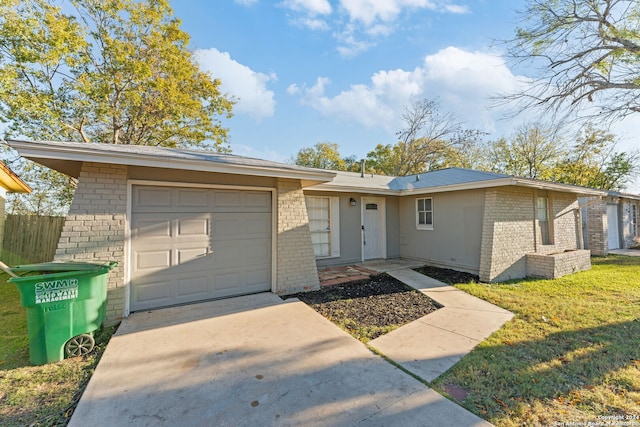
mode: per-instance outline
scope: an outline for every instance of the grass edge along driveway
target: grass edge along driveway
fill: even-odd
[[[460,402],[463,406],[498,426],[525,426],[568,425],[574,423],[640,426],[640,257],[609,256],[592,258],[593,269],[552,280],[518,280],[496,284],[471,283],[455,285],[460,289],[511,311],[517,316],[432,384],[442,394],[451,388],[463,390],[469,394]]]
[[[41,366],[30,366],[29,354],[26,311],[21,305],[18,291],[15,285],[7,282],[8,274],[0,274],[0,426],[63,426],[67,424],[84,389],[93,372],[106,345],[115,328],[104,328],[100,334],[96,336],[96,348],[91,354]]]

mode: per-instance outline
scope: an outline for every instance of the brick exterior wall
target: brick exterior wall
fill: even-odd
[[[94,163],[83,163],[78,181],[78,185],[62,231],[55,257],[56,260],[97,261],[117,261],[118,265],[109,273],[107,304],[107,322],[115,321],[124,317],[125,301],[124,275],[125,261],[125,234],[127,195],[127,167]]]
[[[586,199],[587,207],[586,206],[587,223],[587,233],[586,238],[588,243],[588,247],[592,255],[601,256],[606,256],[608,253],[608,225],[606,199],[598,200],[594,198]]]
[[[307,211],[303,191],[299,180],[279,179],[277,185],[277,255],[276,294],[287,294],[310,290],[319,289],[319,281],[309,228]]]
[[[577,212],[578,204],[577,197],[568,193],[547,192],[550,209],[550,231],[552,244],[541,245],[541,234],[536,218],[535,202],[537,193],[532,189],[513,187],[499,187],[485,190],[485,198],[479,279],[486,282],[502,281],[527,276],[527,260],[526,255],[530,253],[551,254],[579,248],[578,235],[579,218]]]

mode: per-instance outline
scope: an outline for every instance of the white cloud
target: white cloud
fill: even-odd
[[[467,6],[461,5],[457,5],[451,4],[453,5],[445,5],[444,8],[447,12],[455,14],[465,14],[470,12],[469,8]]]
[[[426,56],[422,64],[411,71],[399,69],[393,70],[381,70],[372,75],[368,84],[356,84],[333,96],[327,94],[330,82],[328,78],[320,77],[312,87],[308,88],[296,86],[289,94],[301,94],[301,102],[313,108],[328,117],[333,117],[346,122],[352,122],[370,128],[380,128],[390,132],[397,130],[401,124],[400,117],[404,107],[410,104],[413,99],[422,97],[440,100],[442,112],[450,112],[457,115],[467,126],[479,128],[488,132],[494,131],[501,112],[487,109],[492,103],[490,97],[512,89],[517,85],[518,77],[513,75],[499,56],[484,52],[471,52],[453,47],[448,47],[432,55]]]
[[[285,7],[298,12],[302,12],[311,16],[325,15],[331,14],[332,10],[331,5],[328,0],[284,0],[282,4]]]
[[[195,51],[195,55],[202,69],[210,72],[212,76],[221,80],[221,92],[229,94],[238,100],[233,109],[235,114],[246,114],[257,121],[274,115],[276,103],[274,99],[274,92],[267,89],[267,83],[277,80],[277,76],[273,73],[269,75],[254,71],[250,68],[232,59],[228,53],[219,51],[214,48]]]
[[[425,10],[441,13],[463,14],[469,12],[468,7],[450,3],[450,0],[341,0],[337,1],[338,6],[334,9],[328,0],[284,0],[278,5],[287,9],[292,13],[288,16],[290,24],[314,31],[326,31],[333,30],[333,37],[338,41],[337,52],[344,57],[354,57],[372,48],[380,38],[388,37],[396,31],[399,18],[404,14]]]

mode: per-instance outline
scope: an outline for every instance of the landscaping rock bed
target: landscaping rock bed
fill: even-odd
[[[310,306],[322,315],[365,342],[389,332],[394,329],[435,311],[441,307],[436,302],[419,292],[386,274],[380,274],[369,279],[355,282],[324,287],[317,291],[301,293],[289,296],[298,298]]]
[[[449,269],[427,266],[414,269],[415,271],[450,285],[457,284],[474,282],[479,283],[479,276],[469,273]]]

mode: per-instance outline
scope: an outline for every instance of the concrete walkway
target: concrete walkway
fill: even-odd
[[[462,427],[491,425],[452,402],[374,354],[358,341],[298,300],[283,301],[274,294],[264,293],[235,298],[133,314],[124,320],[111,340],[70,421],[69,427],[154,426],[405,426]],[[413,341],[421,359],[431,358],[420,353],[430,349],[422,343],[430,341],[428,328],[418,328],[419,338]],[[411,344],[398,335],[389,343],[402,346]]]
[[[498,329],[505,323],[513,318],[512,313],[453,287],[409,269],[387,271],[390,275],[412,287],[419,290],[445,307],[369,342],[368,344],[406,369],[427,381],[431,382],[450,368],[482,341]]]
[[[628,249],[611,249],[613,250],[609,250],[609,254],[621,255],[630,256],[636,256],[636,257],[640,256],[640,250]]]

